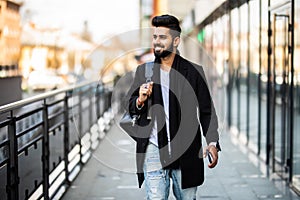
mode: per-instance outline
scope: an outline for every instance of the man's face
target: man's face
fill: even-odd
[[[160,58],[164,58],[171,54],[173,52],[174,48],[172,35],[170,33],[170,29],[165,27],[155,27],[154,30],[152,44],[153,42],[154,53],[156,57]]]

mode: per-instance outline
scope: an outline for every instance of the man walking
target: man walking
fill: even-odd
[[[173,189],[173,193],[178,200],[189,200],[196,199],[197,186],[201,185],[204,180],[204,167],[203,156],[211,155],[211,161],[207,167],[214,168],[218,163],[219,139],[217,118],[202,67],[192,63],[179,55],[177,48],[180,43],[180,37],[181,29],[177,18],[170,15],[157,16],[152,19],[153,31],[153,37],[152,41],[155,58],[154,63],[152,81],[147,83],[145,77],[145,64],[138,66],[133,83],[129,92],[129,110],[130,114],[139,116],[137,122],[138,127],[135,140],[136,140],[137,164],[139,187],[145,180],[145,186],[147,194],[147,199],[156,199],[167,200],[169,195],[170,181],[172,178]],[[205,136],[208,146],[202,147],[201,133]]]

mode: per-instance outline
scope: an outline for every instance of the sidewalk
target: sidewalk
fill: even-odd
[[[139,190],[135,173],[135,145],[133,140],[119,129],[115,124],[110,130],[81,172],[71,187],[62,199],[67,200],[140,200],[145,199],[145,192],[144,188]],[[267,177],[253,164],[249,160],[250,154],[244,149],[233,144],[234,138],[228,133],[223,133],[220,139],[222,147],[222,152],[220,152],[219,164],[216,168],[212,170],[206,167],[206,179],[203,185],[198,188],[197,199],[210,200],[269,200],[273,199],[280,200],[295,200],[300,198],[293,193],[279,178],[272,181]],[[175,199],[170,192],[170,199]]]

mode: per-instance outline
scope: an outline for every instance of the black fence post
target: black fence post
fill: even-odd
[[[94,86],[91,84],[88,90],[89,104],[89,127],[90,127],[92,126],[94,122],[93,121],[93,113],[92,115],[93,107],[93,90]]]
[[[69,174],[68,166],[69,164],[68,156],[69,150],[69,106],[68,102],[70,94],[70,92],[66,92],[66,94],[64,100],[64,158],[65,172],[66,176],[65,180],[65,184],[68,186],[70,185]]]
[[[79,101],[78,104],[79,113],[78,118],[78,139],[80,150],[79,149],[80,160],[80,164],[83,165],[82,156],[82,144],[81,140],[82,136],[82,118],[83,120],[82,116],[83,114],[82,105],[82,99],[83,101],[82,94],[82,88],[80,88],[78,94]]]
[[[101,86],[98,82],[95,93],[96,95],[96,109],[97,121],[100,117],[100,88]]]
[[[105,111],[108,111],[109,105],[109,91],[106,87],[105,92],[105,101],[104,99],[105,103]]]
[[[16,131],[16,118],[11,116],[10,121],[10,122],[8,126],[9,149],[8,169],[7,170],[7,195],[9,200],[18,200],[19,198],[19,186],[18,167],[18,149]]]
[[[110,90],[108,90],[108,95],[107,102],[108,100],[107,104],[107,108],[108,110],[111,106],[112,96],[112,91]]]
[[[44,121],[43,137],[42,144],[43,142],[42,150],[42,154],[43,180],[43,191],[44,199],[47,200],[49,199],[49,158],[50,154],[49,147],[49,132],[48,134],[49,129],[48,112],[48,105],[46,104],[46,100],[44,100],[43,111],[43,123]]]

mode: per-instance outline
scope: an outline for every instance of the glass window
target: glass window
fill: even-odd
[[[200,34],[203,34],[203,43],[204,51],[201,56],[202,56],[201,62],[203,66],[211,66],[212,60],[212,56],[213,40],[212,41],[213,35],[213,31],[211,23],[204,28],[202,33]]]
[[[300,69],[300,65],[299,61],[300,53],[300,25],[299,27],[300,21],[300,0],[296,0],[295,3],[295,24],[299,24],[297,26],[295,25],[295,32],[294,39],[295,37],[294,46],[294,70],[295,76],[294,81],[295,85],[294,90],[294,127],[293,131],[294,137],[294,143],[293,145],[294,147],[293,152],[294,150],[293,165],[293,179],[292,177],[293,184],[300,192],[300,122]]]
[[[225,36],[224,32],[225,30],[223,24],[226,23],[223,18],[219,18],[216,22],[214,28],[214,51],[214,56],[216,65],[216,69],[219,76],[220,75],[223,73],[224,66],[223,65],[225,59],[224,48],[224,44]]]
[[[207,25],[205,28],[205,41],[204,45],[206,50],[209,55],[213,54],[212,53],[212,49],[213,43],[212,44],[213,32],[212,25],[210,24],[211,25]]]
[[[243,4],[240,8],[239,13],[240,11],[240,26],[241,24],[240,31],[240,60],[238,72],[239,81],[238,85],[238,89],[240,97],[239,96],[240,102],[239,107],[240,113],[240,117],[238,118],[240,121],[240,133],[244,136],[246,136],[247,128],[247,90],[248,68],[248,4]]]
[[[234,82],[230,84],[232,85],[232,86],[230,98],[231,97],[230,111],[231,123],[231,124],[233,128],[237,128],[238,126],[238,111],[237,107],[238,103],[238,94],[237,89],[238,81],[237,77],[238,73],[239,59],[239,27],[240,22],[239,13],[237,8],[236,8],[231,11],[230,16],[230,25],[231,29],[230,42],[230,59],[229,63],[231,80]]]
[[[260,155],[265,161],[266,157],[266,148],[267,134],[266,136],[267,130],[267,84],[268,76],[267,78],[268,66],[268,0],[261,0],[261,34],[261,58],[260,56],[261,68],[261,96],[260,100],[261,106],[261,110],[260,114],[261,120],[261,126],[260,131],[261,135],[260,150]]]
[[[228,37],[228,30],[224,27],[228,27],[229,26],[224,26],[224,24],[228,24],[228,16],[224,16],[219,18],[213,23],[213,55],[215,66],[214,70],[211,74],[215,77],[212,79],[213,83],[211,84],[213,88],[212,89],[213,91],[217,91],[217,96],[213,96],[215,100],[219,99],[223,99],[223,101],[216,102],[214,103],[218,103],[215,105],[219,119],[219,120],[223,121],[225,117],[225,111],[227,104],[225,104],[224,100],[226,96],[221,83],[224,83],[224,78],[229,74],[225,74],[225,70],[224,70],[226,63],[228,59],[228,54],[226,48],[227,45],[225,43],[229,41],[224,38]]]
[[[259,101],[258,90],[258,78],[260,65],[259,60],[259,43],[260,23],[260,19],[259,0],[249,2],[249,6],[250,11],[249,16],[251,16],[250,21],[250,35],[249,33],[250,44],[249,48],[250,48],[250,74],[249,73],[250,82],[249,86],[250,92],[249,101],[251,102],[249,105],[249,118],[250,116],[249,123],[249,145],[256,153],[258,150],[258,123],[258,105]]]

